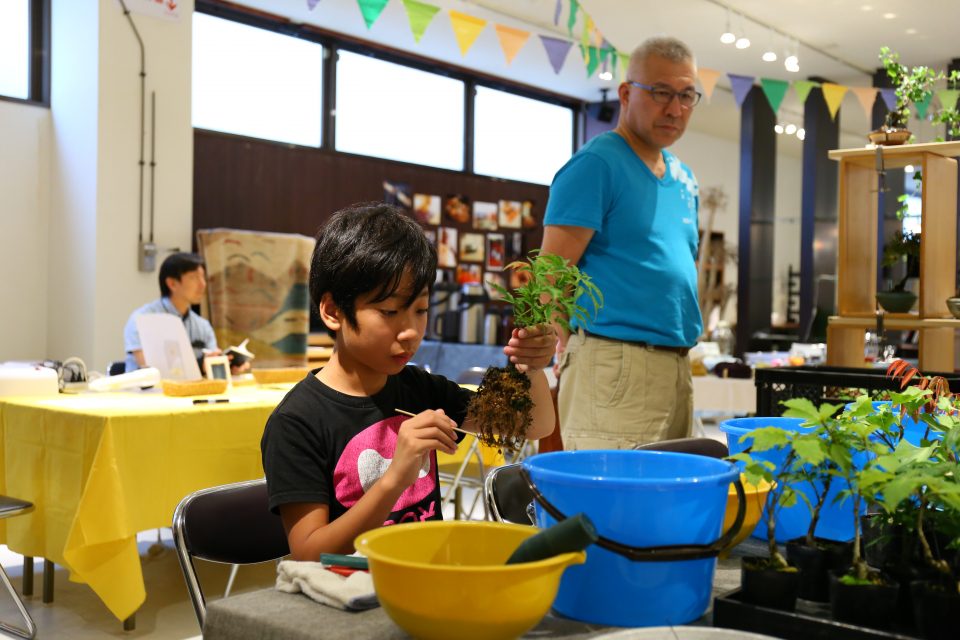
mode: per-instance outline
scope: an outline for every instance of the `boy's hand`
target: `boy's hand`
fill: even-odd
[[[555,352],[557,344],[557,335],[553,326],[549,325],[537,325],[513,330],[512,335],[504,351],[511,363],[515,364],[518,370],[525,372],[541,370],[549,366]]]
[[[398,432],[398,437],[393,460],[382,478],[405,489],[415,482],[431,450],[440,450],[452,455],[456,450],[455,433],[452,428],[457,424],[440,409],[425,411],[404,421]]]

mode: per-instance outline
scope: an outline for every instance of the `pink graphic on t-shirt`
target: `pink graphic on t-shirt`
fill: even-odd
[[[392,460],[396,447],[398,429],[406,418],[402,416],[394,416],[373,424],[354,436],[344,449],[334,471],[334,491],[337,500],[347,508],[352,507],[379,478],[384,474]],[[435,487],[435,481],[431,469],[435,455],[432,451],[426,458],[416,481],[401,494],[393,509],[397,511],[414,505],[428,497]]]

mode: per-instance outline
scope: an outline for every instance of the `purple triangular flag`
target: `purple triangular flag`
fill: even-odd
[[[754,76],[746,76],[728,73],[728,77],[731,83],[731,88],[738,106],[741,107],[744,100],[753,86],[754,80]]]
[[[313,10],[316,7],[320,0],[307,0],[307,5],[309,10]]]
[[[568,53],[572,46],[572,42],[561,39],[543,35],[539,35],[551,65],[557,75],[562,68]]]
[[[895,89],[891,88],[883,88],[878,90],[885,104],[889,110],[894,110],[896,107],[896,98]]]
[[[562,8],[562,0],[556,0],[553,22],[555,26],[559,24],[560,17]]]

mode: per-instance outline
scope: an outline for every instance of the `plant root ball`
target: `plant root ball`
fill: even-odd
[[[479,441],[488,446],[494,446],[501,450],[520,451],[525,441],[527,432],[532,422],[532,411],[533,403],[530,397],[530,379],[511,365],[505,368],[489,367],[485,373],[478,390],[468,406],[467,415],[477,427]]]

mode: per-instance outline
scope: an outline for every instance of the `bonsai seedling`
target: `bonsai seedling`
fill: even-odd
[[[588,310],[581,302],[590,306],[594,316],[603,303],[602,294],[587,275],[560,256],[532,251],[528,261],[512,262],[506,267],[521,273],[525,282],[512,292],[493,284],[502,299],[513,306],[514,324],[517,329],[552,324],[569,329],[571,320],[575,319],[582,324],[589,320]],[[489,367],[485,373],[478,390],[469,405],[467,415],[477,426],[479,440],[487,445],[519,451],[525,441],[526,432],[532,421],[533,403],[529,395],[530,379],[512,365],[505,367]]]

